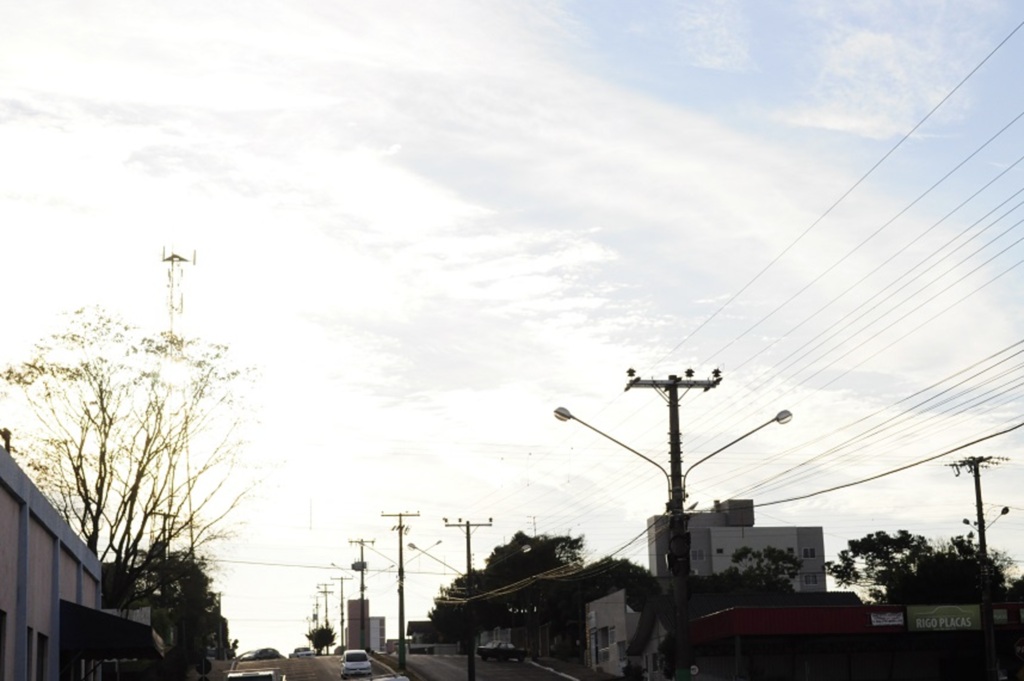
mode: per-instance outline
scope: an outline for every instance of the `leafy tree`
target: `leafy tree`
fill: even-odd
[[[332,626],[325,625],[310,630],[306,635],[307,640],[309,640],[311,646],[318,654],[322,654],[325,649],[329,650],[336,642],[336,633]]]
[[[693,575],[689,579],[690,590],[695,593],[760,592],[775,592],[790,593],[794,591],[792,580],[799,574],[803,560],[777,547],[767,547],[761,550],[755,550],[749,547],[744,547],[735,551],[732,557],[732,566],[721,572],[702,576]]]
[[[584,541],[582,537],[560,536],[530,536],[518,531],[508,543],[494,548],[487,560],[485,570],[472,573],[472,605],[478,630],[496,627],[523,627],[534,633],[545,624],[569,650],[582,638],[583,629],[582,614],[585,603],[619,589],[625,589],[629,606],[639,611],[647,597],[660,591],[656,579],[645,569],[625,560],[605,559],[587,566],[583,565]],[[462,575],[443,588],[429,616],[443,641],[460,641],[465,638],[467,581]],[[531,635],[531,646],[537,642]]]
[[[876,602],[915,604],[939,602],[954,603],[977,603],[981,598],[979,572],[979,550],[972,533],[931,544],[923,537],[901,530],[895,535],[877,532],[849,542],[849,548],[839,552],[839,561],[826,563],[826,570],[843,586],[853,586],[866,590],[869,599]],[[1000,600],[1008,596],[1007,575],[1014,563],[1000,551],[988,550],[988,557],[992,570],[991,582],[993,598]]]
[[[238,503],[244,491],[227,491],[240,441],[242,413],[234,400],[247,374],[229,365],[226,348],[168,334],[148,335],[99,310],[80,310],[73,315],[67,329],[38,344],[29,360],[0,371],[0,378],[18,389],[39,422],[39,433],[29,435],[30,445],[20,457],[50,501],[104,564],[104,607],[121,608],[144,601],[186,574],[189,564],[167,558],[181,551],[194,558],[201,548],[223,535],[223,519]]]

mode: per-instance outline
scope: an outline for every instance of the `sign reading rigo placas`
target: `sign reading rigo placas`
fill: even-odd
[[[909,631],[956,631],[981,630],[981,614],[979,605],[925,605],[921,606],[907,606],[907,623]]]

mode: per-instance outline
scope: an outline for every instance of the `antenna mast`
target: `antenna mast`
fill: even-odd
[[[168,265],[168,281],[167,286],[168,292],[169,332],[173,337],[175,333],[174,324],[176,315],[182,314],[184,309],[183,300],[183,293],[181,292],[183,273],[182,264],[190,262],[187,258],[172,252],[168,255],[165,247],[161,260]],[[194,250],[191,261],[194,267],[196,263],[196,254]]]

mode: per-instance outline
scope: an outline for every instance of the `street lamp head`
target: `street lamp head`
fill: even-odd
[[[777,415],[774,420],[780,424],[785,424],[789,423],[793,419],[793,415],[790,411],[786,410],[781,410]]]
[[[1005,515],[1009,513],[1010,511],[1009,507],[1003,507],[1000,512],[1000,515]]]
[[[554,410],[554,416],[559,420],[565,422],[573,419],[571,412],[567,409],[563,407],[560,407]]]

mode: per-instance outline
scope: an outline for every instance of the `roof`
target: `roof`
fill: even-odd
[[[734,592],[730,593],[692,593],[689,603],[689,616],[692,629],[694,620],[737,608],[775,608],[786,607],[795,608],[860,606],[862,602],[858,596],[851,592],[743,593]],[[658,622],[665,631],[671,632],[675,631],[674,604],[671,594],[663,594],[648,599],[640,616],[635,633],[628,645],[627,655],[641,655]]]
[[[68,601],[60,600],[60,645],[62,653],[68,653],[80,659],[93,660],[118,659],[158,659],[163,657],[164,643],[151,627],[114,615]]]

